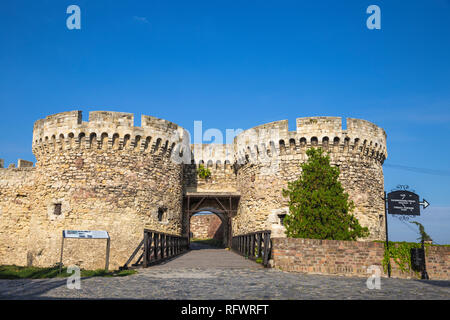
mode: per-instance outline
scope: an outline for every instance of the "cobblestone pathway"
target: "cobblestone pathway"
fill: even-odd
[[[201,269],[214,268],[242,268],[259,269],[263,268],[262,265],[256,263],[250,260],[245,259],[241,256],[233,252],[223,249],[219,249],[207,245],[196,243],[191,243],[190,247],[191,251],[176,258],[164,264],[162,264],[152,267],[153,269],[160,268],[166,269],[181,268],[197,268]]]
[[[264,268],[233,253],[222,249],[205,249],[203,250],[193,250],[165,264],[144,269],[140,269],[138,274],[117,278],[82,278],[80,290],[71,290],[66,288],[66,279],[26,280],[0,280],[0,299],[168,299],[446,299],[450,299],[450,281],[425,281],[381,278],[381,289],[367,290],[365,278],[354,278],[299,274]]]

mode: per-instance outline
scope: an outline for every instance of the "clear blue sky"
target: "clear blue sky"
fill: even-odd
[[[450,243],[450,168],[450,45],[450,0],[406,1],[281,1],[80,1],[16,1],[2,1],[0,8],[0,157],[12,164],[18,158],[34,160],[31,150],[33,122],[47,115],[68,110],[110,110],[152,115],[170,120],[192,131],[194,120],[202,120],[204,128],[248,128],[270,121],[288,119],[293,130],[295,117],[323,115],[361,118],[372,121],[387,131],[389,156],[385,163],[385,188],[389,191],[398,184],[408,184],[431,203],[419,219],[437,243]],[[390,238],[394,240],[416,240],[415,225],[407,226],[390,216]],[[81,7],[81,30],[67,30],[66,25],[66,9],[71,3]],[[366,25],[366,9],[371,3],[381,7],[381,30],[367,30]],[[421,170],[408,171],[394,166],[416,167]]]

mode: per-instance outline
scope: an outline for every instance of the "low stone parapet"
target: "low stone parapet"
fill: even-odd
[[[346,241],[291,238],[272,238],[272,266],[287,271],[315,274],[354,276],[366,277],[370,275],[367,270],[369,266],[375,265],[380,267],[383,278],[388,276],[383,270],[382,262],[384,257],[384,243],[380,242]],[[426,251],[426,265],[428,274],[431,280],[450,280],[450,247],[446,246],[427,246]],[[391,260],[391,277],[402,278],[416,278],[421,275],[413,271],[403,272],[399,269],[395,262]]]

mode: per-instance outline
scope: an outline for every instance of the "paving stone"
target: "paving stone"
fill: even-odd
[[[450,281],[431,281],[381,278],[381,289],[368,290],[365,278],[340,277],[284,272],[279,270],[263,268],[258,264],[227,250],[208,248],[201,250],[197,248],[162,265],[139,269],[137,274],[131,276],[111,278],[102,277],[82,278],[81,289],[67,289],[67,279],[42,279],[0,280],[0,299],[193,299],[277,299],[294,300],[303,299],[307,300],[318,299],[389,299],[400,300],[419,299],[441,299],[448,300],[450,296]]]

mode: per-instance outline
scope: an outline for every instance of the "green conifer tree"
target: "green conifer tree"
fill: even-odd
[[[354,207],[353,201],[349,201],[349,195],[344,190],[338,178],[340,173],[339,169],[330,165],[330,157],[320,149],[310,148],[306,153],[308,156],[308,161],[301,165],[302,173],[298,180],[288,183],[288,188],[283,191],[283,195],[289,198],[289,209],[290,213],[285,217],[284,222],[286,229],[287,237],[300,238],[342,240],[355,240],[369,235],[368,229],[361,226],[356,218],[351,212]]]

